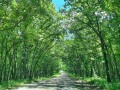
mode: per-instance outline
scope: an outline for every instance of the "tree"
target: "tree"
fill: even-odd
[[[108,11],[105,10],[111,9],[112,5],[110,8],[109,4],[110,6],[112,2],[102,1],[92,1],[84,0],[78,1],[70,0],[66,0],[66,7],[69,7],[69,10],[64,13],[68,13],[68,15],[66,14],[68,16],[69,24],[72,25],[68,28],[70,31],[72,33],[83,41],[85,41],[81,39],[83,39],[87,40],[87,42],[86,42],[83,47],[88,47],[90,48],[86,48],[89,49],[87,53],[88,55],[89,51],[93,53],[96,51],[100,48],[102,49],[98,52],[96,52],[96,55],[100,55],[98,54],[101,53],[104,55],[102,57],[105,63],[105,65],[106,71],[103,72],[106,72],[107,80],[109,82],[111,82],[111,78],[112,80],[114,78],[114,74],[113,76],[112,73],[115,73],[113,69],[116,69],[116,76],[119,77],[119,70],[115,68],[117,66],[119,65],[116,64],[116,59],[114,55],[114,51],[111,52],[113,52],[112,54],[110,53],[113,47],[110,47],[109,44],[111,42],[110,38],[114,38],[113,35],[116,37],[120,36],[117,34],[115,34],[115,29],[110,29],[114,27],[110,26],[115,22],[110,23],[117,17],[113,15],[116,13],[112,13],[110,10]],[[93,49],[91,50],[92,47],[89,47],[90,45],[90,41],[93,43],[96,43],[99,47],[94,50]],[[82,34],[84,34],[86,35],[85,38],[83,38]],[[96,40],[95,40],[90,37],[97,37],[96,38]],[[96,58],[99,56],[96,56],[93,54],[94,58],[98,59]],[[90,40],[88,41],[89,40],[86,39],[87,35]],[[91,70],[87,72],[93,72],[91,68]],[[91,55],[86,58],[89,59]],[[115,67],[112,65],[113,64],[115,64],[115,66]],[[91,36],[91,32],[93,35]],[[116,12],[118,10],[117,8]],[[85,45],[86,43],[88,44],[86,45]],[[103,7],[106,6],[108,7]],[[116,38],[115,41],[117,40]],[[114,43],[113,46],[115,45]],[[114,61],[113,59],[114,56]],[[97,44],[96,42],[97,40]]]

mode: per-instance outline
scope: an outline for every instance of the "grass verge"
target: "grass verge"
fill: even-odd
[[[68,74],[71,76],[69,77],[71,77],[78,80],[84,81],[90,84],[94,84],[94,85],[98,86],[104,90],[120,90],[120,80],[116,81],[112,81],[111,83],[108,83],[106,79],[104,79],[96,77],[97,78],[93,77],[89,78],[77,77],[73,75]]]
[[[41,77],[36,79],[30,80],[10,80],[7,82],[2,82],[0,85],[0,90],[5,90],[9,88],[10,89],[15,88],[13,87],[18,87],[23,85],[26,84],[33,82],[41,81],[48,80],[53,77],[55,77],[59,75],[60,74],[55,74],[55,75],[47,77]]]
[[[113,81],[110,83],[109,83],[104,79],[100,78],[96,78],[92,77],[93,78],[86,78],[85,80],[91,84],[94,84],[101,87],[102,88],[104,88],[104,90],[120,90],[120,81],[119,80],[117,81]]]

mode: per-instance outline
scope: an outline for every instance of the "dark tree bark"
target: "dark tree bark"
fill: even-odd
[[[101,47],[104,60],[105,60],[105,65],[106,69],[107,81],[110,82],[111,82],[110,73],[110,71],[107,57],[107,51],[105,42],[101,34],[101,32],[99,32],[99,35]]]

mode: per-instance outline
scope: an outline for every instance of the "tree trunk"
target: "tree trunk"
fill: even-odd
[[[101,33],[100,31],[99,35],[101,47],[104,60],[105,60],[105,65],[106,69],[107,81],[110,82],[111,82],[110,73],[109,64],[108,63],[107,54],[106,45],[104,40],[101,34]]]

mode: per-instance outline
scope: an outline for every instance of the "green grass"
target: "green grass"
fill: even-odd
[[[89,78],[85,78],[77,77],[77,79],[85,81],[91,84],[93,84],[100,87],[105,90],[120,90],[120,81],[113,81],[110,83],[107,82],[107,80],[100,78],[93,78],[95,77]]]
[[[2,82],[0,85],[0,90],[6,90],[6,88],[10,88],[17,87],[23,84],[28,83],[31,81],[29,80],[15,80],[17,81],[13,80],[11,80],[7,82]]]
[[[49,80],[50,78],[58,76],[60,74],[55,74],[55,75],[48,77],[41,77],[36,79],[30,80],[11,80],[7,82],[2,82],[0,85],[0,90],[6,90],[6,88],[9,88],[18,87],[28,83],[32,83],[30,82],[34,81],[32,82],[36,81],[34,82],[40,81]]]
[[[116,81],[112,81],[111,83],[108,83],[106,79],[96,77],[86,78],[81,77],[77,77],[73,75],[69,74],[70,76],[71,77],[75,79],[85,81],[91,84],[93,84],[100,87],[104,90],[120,90],[120,80]]]
[[[106,90],[120,90],[120,81],[113,81],[110,83],[108,83],[105,79],[97,78],[89,78],[88,81],[89,83],[94,84],[101,87],[102,88],[104,88]]]

